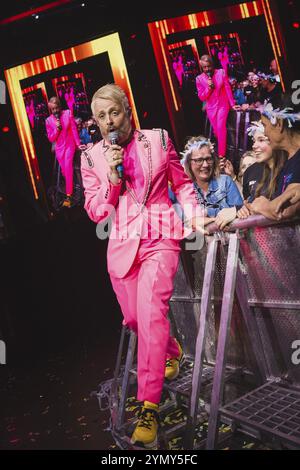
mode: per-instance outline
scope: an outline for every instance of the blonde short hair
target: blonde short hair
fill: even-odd
[[[48,102],[48,106],[50,106],[52,104],[58,104],[56,105],[61,106],[61,104],[60,99],[56,96],[52,97],[51,97]]]
[[[103,99],[110,100],[123,107],[123,108],[130,116],[131,110],[128,99],[123,89],[119,86],[115,84],[106,84],[98,89],[94,94],[92,98],[91,107],[93,115],[95,116],[95,102],[99,99]]]

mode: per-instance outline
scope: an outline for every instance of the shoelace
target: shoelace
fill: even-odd
[[[150,410],[146,409],[144,409],[141,413],[139,419],[140,422],[139,422],[138,426],[140,427],[144,427],[150,430],[151,428],[152,423],[154,420],[154,412]]]
[[[172,367],[173,366],[172,361],[174,359],[169,358],[171,359],[167,359],[166,362],[166,367]]]
[[[173,367],[173,365],[172,361],[177,361],[179,364],[180,360],[179,358],[168,358],[170,359],[166,359],[166,367]]]

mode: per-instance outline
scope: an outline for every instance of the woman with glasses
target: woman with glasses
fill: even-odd
[[[243,204],[243,200],[235,183],[231,177],[220,173],[218,161],[214,154],[214,149],[212,144],[209,140],[202,136],[190,138],[186,144],[184,151],[181,153],[183,157],[182,162],[186,173],[192,180],[194,185],[195,195],[199,203],[205,210],[205,216],[215,218],[215,222],[221,229],[236,217],[237,208]]]

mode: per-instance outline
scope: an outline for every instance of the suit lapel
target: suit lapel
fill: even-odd
[[[139,158],[140,161],[144,179],[143,191],[142,200],[138,201],[137,197],[131,183],[127,179],[126,184],[129,191],[133,196],[137,204],[143,206],[145,205],[149,196],[151,184],[152,174],[151,144],[147,138],[145,134],[140,131],[136,130],[134,138],[136,143],[137,155],[133,156],[136,158]]]

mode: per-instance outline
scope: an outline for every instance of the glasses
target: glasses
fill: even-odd
[[[213,162],[213,157],[208,157],[206,158],[201,158],[191,159],[191,161],[200,166],[202,166],[205,161],[208,165],[211,165]]]

